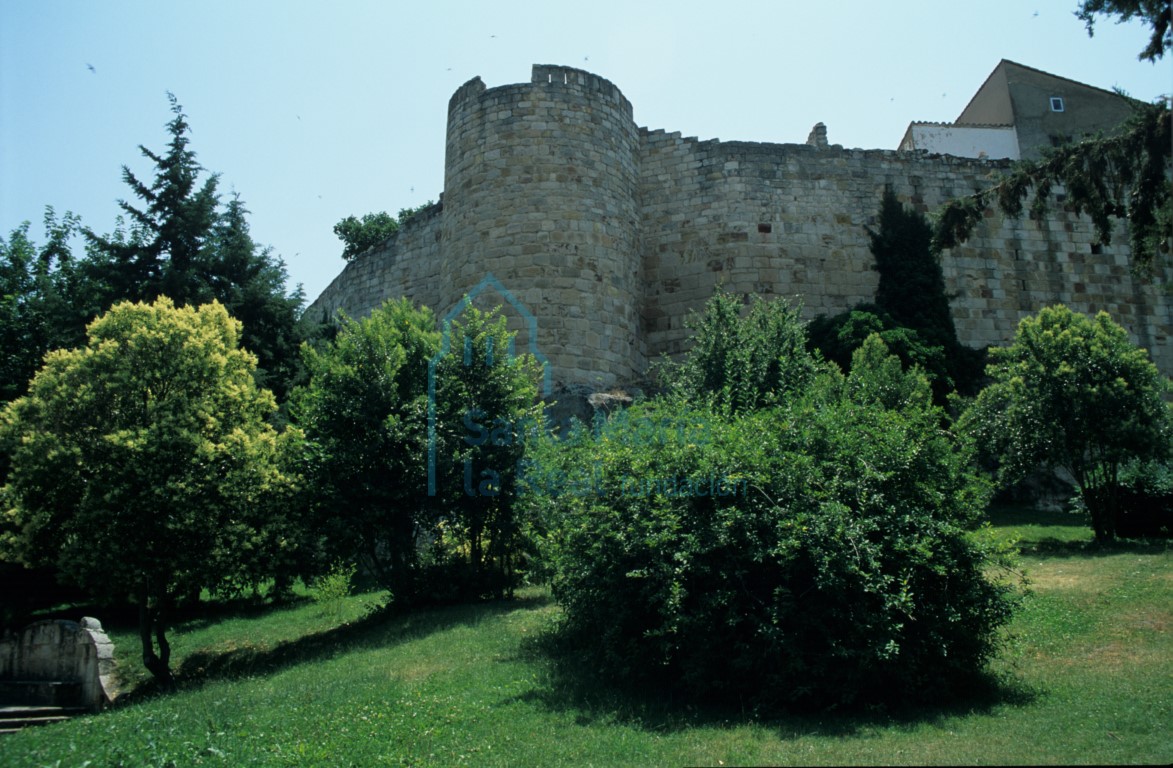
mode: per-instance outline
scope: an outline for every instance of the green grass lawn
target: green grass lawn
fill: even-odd
[[[470,765],[1035,764],[1168,763],[1173,761],[1173,647],[1168,636],[1173,604],[1173,557],[1165,544],[1124,543],[1100,549],[1079,519],[1011,510],[992,515],[998,535],[1019,537],[1031,592],[1011,629],[1012,641],[991,669],[1000,687],[946,709],[757,718],[752,713],[696,709],[653,695],[621,694],[583,668],[553,668],[537,641],[559,613],[544,590],[526,590],[514,601],[436,609],[409,616],[362,620],[367,596],[351,597],[337,614],[327,615],[315,604],[187,622],[174,632],[175,660],[183,681],[178,693],[153,695],[145,683],[122,704],[103,714],[0,738],[0,766],[333,765]],[[133,632],[117,631],[118,655],[140,682]]]

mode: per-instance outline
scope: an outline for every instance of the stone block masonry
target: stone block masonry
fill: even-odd
[[[113,646],[98,620],[86,616],[78,623],[61,620],[48,620],[31,624],[19,633],[0,636],[0,706],[38,706],[80,708],[96,711],[117,697],[117,681]]]
[[[406,296],[444,316],[490,272],[537,320],[537,346],[551,362],[554,386],[600,389],[639,380],[651,359],[683,353],[690,338],[684,321],[721,286],[732,292],[784,298],[802,304],[805,317],[836,313],[873,298],[878,278],[867,242],[885,187],[916,209],[929,213],[950,199],[986,187],[1006,163],[909,152],[848,149],[827,145],[823,131],[808,145],[707,141],[635,126],[631,105],[610,81],[574,68],[535,65],[530,82],[488,89],[477,77],[456,90],[449,105],[444,192],[440,203],[412,218],[392,239],[352,261],[308,310],[326,317],[341,309],[358,318],[388,299]],[[1146,280],[1132,274],[1123,227],[1111,245],[1097,244],[1090,220],[1060,210],[1041,221],[1007,219],[992,210],[970,242],[941,256],[960,341],[974,347],[1007,343],[1022,318],[1056,302],[1090,314],[1105,309],[1147,350],[1165,375],[1173,375],[1171,269],[1165,264]],[[524,319],[507,306],[511,328],[525,333]],[[490,293],[477,297],[486,306],[501,302]]]

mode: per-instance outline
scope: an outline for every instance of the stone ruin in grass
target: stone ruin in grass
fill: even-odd
[[[37,622],[16,633],[8,633],[0,638],[0,706],[38,706],[88,710],[95,713],[118,695],[113,645],[97,619],[86,617],[79,622],[52,620]]]

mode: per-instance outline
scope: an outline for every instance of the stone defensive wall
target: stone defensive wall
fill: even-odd
[[[657,131],[643,131],[641,159],[641,253],[645,279],[644,326],[649,355],[683,352],[689,333],[682,323],[688,311],[702,304],[719,283],[732,292],[782,296],[803,304],[805,316],[837,313],[857,303],[872,300],[878,283],[866,229],[875,226],[883,189],[891,188],[902,202],[928,214],[952,198],[985,188],[1009,164],[935,155],[788,144],[703,141]],[[1097,245],[1091,220],[1058,210],[1041,221],[1008,219],[992,209],[968,243],[941,255],[954,318],[962,342],[975,347],[1002,344],[1011,338],[1020,319],[1056,302],[1087,313],[1105,310],[1130,331],[1135,341],[1148,348],[1166,375],[1173,371],[1168,267],[1147,281],[1135,278],[1130,270],[1126,231],[1119,226],[1110,246]]]
[[[732,292],[786,298],[801,305],[806,318],[839,312],[873,298],[878,281],[866,229],[875,226],[883,191],[890,187],[902,201],[928,214],[952,198],[984,188],[1007,163],[910,152],[846,149],[817,140],[805,145],[707,141],[635,126],[631,105],[610,81],[567,67],[536,65],[530,82],[488,89],[477,77],[456,90],[449,105],[444,191],[440,202],[409,220],[394,237],[349,264],[308,310],[327,317],[339,309],[359,318],[389,298],[406,296],[445,317],[456,314],[466,293],[482,306],[504,305],[520,349],[537,349],[550,361],[554,387],[603,388],[639,380],[651,360],[685,351],[689,335],[684,320],[721,286]],[[1166,264],[1145,280],[1132,275],[1124,228],[1118,226],[1111,245],[1097,245],[1091,221],[1060,210],[1039,221],[1009,219],[992,210],[967,244],[942,254],[942,263],[960,340],[973,347],[1007,343],[1021,318],[1057,302],[1082,312],[1108,311],[1151,354],[1165,375],[1173,375],[1171,270]],[[527,338],[527,315],[536,319],[537,339]]]

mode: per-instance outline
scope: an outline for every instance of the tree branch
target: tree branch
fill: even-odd
[[[1170,194],[1171,152],[1173,148],[1169,108],[1164,105],[1145,105],[1125,123],[1122,133],[1082,141],[1050,150],[1041,160],[1019,162],[1009,174],[985,190],[949,201],[935,217],[934,246],[938,249],[955,247],[968,240],[993,206],[1012,217],[1019,218],[1029,197],[1031,218],[1039,219],[1049,211],[1052,201],[1061,202],[1074,213],[1091,217],[1101,243],[1109,245],[1116,220],[1126,220],[1134,268],[1148,269],[1158,253],[1167,252],[1173,231],[1173,199]],[[1057,187],[1061,187],[1066,198],[1057,197]]]

